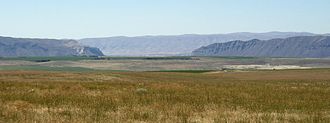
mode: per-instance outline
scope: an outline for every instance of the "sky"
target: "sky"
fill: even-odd
[[[39,38],[77,39],[84,38],[120,36],[162,35],[197,34],[214,34],[238,32],[267,32],[271,31],[296,32],[330,33],[330,0],[0,0],[0,36]]]

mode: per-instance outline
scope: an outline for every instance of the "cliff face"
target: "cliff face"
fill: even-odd
[[[66,40],[44,39],[34,39],[20,38],[0,37],[0,56],[3,57],[7,57],[28,56],[103,56],[103,53],[97,48],[88,47],[80,45],[77,41],[73,40]]]
[[[103,51],[107,55],[132,56],[152,56],[181,55],[190,55],[192,51],[202,46],[209,45],[215,43],[220,43],[228,41],[237,40],[242,40],[244,41],[254,39],[267,40],[277,38],[285,38],[297,36],[311,36],[316,35],[311,33],[284,32],[255,33],[250,33],[247,32],[243,33],[218,34],[204,35],[194,35],[160,36],[150,36],[128,37],[119,37],[99,38],[80,39],[79,42],[85,45],[96,47]]]
[[[256,40],[244,41],[233,41],[225,43],[217,43],[206,46],[193,51],[192,54],[198,56],[241,56],[264,57],[302,57],[319,58],[330,57],[330,36],[300,36],[298,37],[294,37],[283,39],[276,39],[268,40],[264,41],[255,39]]]

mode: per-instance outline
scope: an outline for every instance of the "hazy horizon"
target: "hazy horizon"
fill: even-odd
[[[255,32],[259,33],[276,31],[283,32],[309,32],[319,34],[330,33],[330,16],[326,16],[330,10],[330,1],[326,0],[317,0],[313,1],[305,0],[271,0],[267,1],[253,0],[241,0],[237,1],[225,0],[172,0],[162,1],[140,0],[141,1],[125,0],[118,1],[112,0],[96,0],[92,1],[84,0],[65,0],[47,1],[43,0],[27,1],[12,0],[1,3],[0,8],[1,21],[0,24],[0,36],[28,38],[45,38],[68,39],[76,39],[100,37],[125,36],[129,37],[151,35],[172,35],[195,34],[223,34],[239,32]]]
[[[192,34],[194,33],[188,34],[190,33],[184,34],[177,34],[161,35],[147,35],[149,34],[143,35],[135,35],[131,36],[121,35],[105,36],[97,37],[93,37],[77,38],[59,38],[39,37],[18,37],[7,35],[0,35],[0,37],[5,37],[16,38],[20,38],[37,39],[51,39],[68,40],[77,40],[93,38],[103,38],[120,37],[133,37],[131,38],[138,37],[145,37],[149,36],[153,37],[162,36],[176,36],[193,35],[204,35],[202,36],[211,35],[223,35],[239,33],[253,33],[257,34],[268,33],[310,33],[318,35],[326,35],[330,34],[330,33],[321,33],[305,32],[290,32],[274,31],[270,31],[268,32],[237,32],[221,33],[205,34]]]

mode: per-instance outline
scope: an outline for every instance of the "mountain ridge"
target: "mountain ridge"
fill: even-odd
[[[292,37],[281,39],[282,38],[267,40],[261,40],[255,39],[247,41],[243,41],[237,40],[224,43],[216,43],[206,46],[204,46],[193,51],[192,54],[196,56],[237,56],[260,57],[301,57],[322,58],[326,58],[330,57],[330,36],[323,36],[320,35],[316,36],[302,36]]]
[[[192,51],[200,47],[215,43],[219,43],[234,40],[247,40],[256,39],[267,40],[275,38],[284,38],[298,36],[313,36],[319,34],[315,34],[306,32],[278,32],[274,31],[272,32],[260,33],[242,32],[223,34],[205,34],[207,35],[198,34],[171,35],[151,36],[139,36],[133,37],[121,36],[101,38],[89,38],[77,40],[82,44],[98,48],[103,51],[104,54],[112,56],[151,56],[155,55],[159,56],[176,55],[190,55]]]
[[[2,57],[6,57],[39,56],[103,56],[104,54],[97,48],[90,47],[81,45],[75,40],[67,40],[49,39],[27,38],[0,37],[0,56]]]

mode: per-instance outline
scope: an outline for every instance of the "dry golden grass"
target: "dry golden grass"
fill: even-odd
[[[83,73],[65,72],[17,71],[4,71],[0,72],[0,122],[100,122],[113,122],[117,123],[128,122],[163,122],[167,123],[180,122],[204,123],[213,122],[229,122],[229,123],[240,122],[330,122],[330,69],[319,69],[317,70],[294,70],[272,71],[228,72],[195,73],[155,72],[87,72]]]

